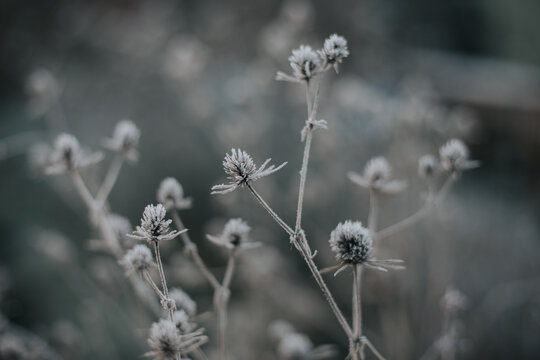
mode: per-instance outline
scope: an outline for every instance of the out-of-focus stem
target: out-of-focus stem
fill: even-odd
[[[215,289],[219,288],[220,284],[216,278],[210,271],[202,259],[199,254],[197,245],[191,241],[188,232],[184,232],[180,235],[184,243],[185,248],[186,248],[193,260],[196,265],[204,276],[212,286]],[[172,216],[178,231],[181,231],[185,229],[185,227],[176,209],[172,211]]]
[[[220,360],[227,360],[227,344],[226,340],[227,326],[227,311],[230,292],[230,285],[234,271],[235,265],[235,252],[230,252],[226,270],[220,290],[215,290],[220,292],[217,296],[217,300],[216,309],[218,313],[219,344],[220,354]]]
[[[443,200],[446,195],[450,189],[455,179],[453,176],[449,176],[437,194],[433,198],[431,201],[426,202],[426,204],[416,212],[408,217],[402,220],[375,233],[375,239],[382,239],[390,236],[408,227],[413,225],[431,213],[430,210]]]
[[[96,196],[97,207],[102,207],[105,203],[112,189],[118,178],[121,169],[123,164],[123,158],[121,154],[117,154],[113,160],[110,166],[103,182]]]
[[[375,233],[377,225],[378,209],[378,195],[376,191],[372,189],[370,191],[370,208],[368,220],[368,228],[372,234]]]

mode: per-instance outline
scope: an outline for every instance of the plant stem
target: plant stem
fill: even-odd
[[[158,266],[158,270],[162,287],[162,291],[165,301],[169,300],[168,288],[167,287],[166,280],[163,268],[160,252],[159,246],[159,242],[157,240],[153,240],[153,244],[156,260]],[[167,305],[167,309],[169,313],[170,318],[174,323],[174,316],[173,318],[174,309],[170,308]]]
[[[215,290],[220,292],[217,298],[216,309],[218,313],[219,344],[220,354],[220,360],[227,360],[226,331],[227,333],[227,309],[230,293],[229,289],[235,266],[235,252],[230,252],[226,270],[220,290]]]
[[[362,336],[362,319],[361,296],[361,286],[362,266],[359,264],[353,266],[353,326],[355,346],[357,344],[359,340]],[[358,349],[355,347],[351,353],[352,358],[355,359],[358,357]],[[363,348],[360,348],[360,358],[364,360]]]
[[[311,145],[313,134],[313,129],[312,125],[306,124],[307,128],[307,133],[305,143],[302,166],[300,173],[300,181],[298,198],[295,231],[297,235],[301,228],[301,220],[303,207],[303,203],[307,173]]]
[[[264,200],[255,190],[248,182],[247,186],[248,188],[255,197],[257,200],[263,207],[280,226],[286,231],[289,236],[294,236],[295,232],[278,216]]]
[[[103,182],[96,196],[97,207],[102,207],[105,203],[112,189],[118,178],[121,169],[123,164],[123,158],[121,154],[117,154],[113,160],[110,166]]]
[[[413,225],[431,213],[430,210],[443,200],[446,195],[450,189],[452,184],[455,180],[453,176],[449,176],[437,194],[433,198],[433,200],[429,201],[421,208],[413,214],[406,218],[400,221],[377,232],[374,237],[377,239],[382,239],[390,236],[408,227]]]
[[[370,189],[370,208],[368,220],[368,228],[372,234],[374,234],[376,230],[377,225],[378,209],[378,200],[377,195],[378,195],[376,191],[372,189]]]
[[[199,254],[197,245],[190,239],[188,232],[184,232],[180,235],[184,243],[184,245],[187,250],[198,268],[214,289],[217,289],[221,286],[216,278],[210,271],[202,259]],[[176,209],[172,210],[172,216],[178,231],[181,231],[185,229],[185,227]]]

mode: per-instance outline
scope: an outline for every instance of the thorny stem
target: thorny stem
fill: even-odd
[[[280,226],[286,231],[289,236],[294,236],[295,232],[278,216],[264,200],[255,190],[248,182],[247,186],[248,188],[255,197],[257,200],[263,207]]]
[[[227,360],[227,354],[226,338],[227,328],[227,307],[230,294],[230,290],[229,289],[235,266],[235,252],[230,252],[226,270],[222,283],[221,288],[216,290],[216,309],[218,313],[219,342],[220,356],[220,360]]]
[[[432,200],[428,200],[425,205],[413,214],[406,218],[402,220],[375,233],[374,237],[377,239],[382,239],[390,236],[416,223],[421,220],[426,216],[430,214],[430,210],[443,200],[446,195],[450,189],[452,185],[456,178],[452,175],[447,178],[445,182],[437,194],[433,198]]]
[[[197,245],[190,239],[188,232],[182,232],[180,235],[184,243],[184,245],[187,250],[198,268],[214,289],[217,289],[221,286],[216,278],[210,271],[202,259],[199,254]],[[176,209],[172,212],[172,216],[178,231],[181,231],[185,229],[185,227]]]
[[[163,268],[160,252],[159,245],[159,241],[155,240],[154,239],[153,244],[156,260],[158,266],[158,270],[162,287],[162,291],[165,302],[169,300],[168,288],[167,287],[166,280]],[[169,313],[170,318],[174,323],[174,319],[173,312],[174,314],[174,309],[170,308],[167,303],[167,309]]]
[[[112,189],[118,178],[121,169],[123,164],[123,158],[121,154],[117,154],[113,160],[109,168],[105,178],[96,196],[97,207],[102,207],[105,203]]]

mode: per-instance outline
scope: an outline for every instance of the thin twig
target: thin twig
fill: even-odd
[[[364,337],[363,336],[362,341],[365,345],[366,344],[376,357],[380,360],[386,360],[378,351],[370,341],[368,338]]]
[[[375,233],[377,225],[378,211],[378,195],[376,191],[372,189],[370,189],[370,207],[368,219],[368,228],[372,234]]]
[[[121,169],[123,164],[123,157],[121,154],[117,154],[113,160],[110,166],[103,182],[96,196],[97,207],[102,207],[106,202],[108,197],[118,178]]]
[[[254,189],[248,182],[247,186],[248,188],[255,197],[257,200],[263,207],[280,226],[286,231],[289,236],[294,236],[295,234],[291,227],[288,226],[272,209],[264,200]]]
[[[433,198],[431,201],[427,201],[423,207],[413,214],[406,218],[400,221],[377,232],[374,237],[379,240],[390,236],[408,227],[413,225],[431,213],[430,210],[443,200],[446,195],[450,189],[452,184],[455,180],[454,176],[449,176],[437,194]]]
[[[202,259],[199,254],[197,245],[190,239],[188,232],[184,232],[180,235],[184,243],[184,245],[187,250],[198,268],[214,289],[217,289],[221,286],[216,278],[210,271]],[[176,209],[172,212],[172,216],[178,231],[181,231],[185,229],[185,227]]]
[[[156,260],[158,266],[158,270],[162,287],[162,291],[165,302],[169,300],[168,288],[167,287],[166,280],[163,268],[160,252],[159,245],[159,241],[155,240],[154,239],[153,244]],[[170,318],[174,323],[174,309],[170,308],[167,303],[167,309],[169,313]]]
[[[227,310],[230,293],[229,289],[235,266],[235,252],[230,252],[226,270],[221,287],[221,288],[215,291],[219,291],[216,307],[218,314],[219,342],[220,356],[220,360],[227,360],[227,345],[226,341],[227,327]]]

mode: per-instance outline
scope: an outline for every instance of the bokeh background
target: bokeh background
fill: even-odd
[[[0,346],[24,343],[28,358],[105,359],[137,358],[146,351],[145,336],[155,316],[139,302],[126,281],[122,270],[109,255],[88,249],[89,240],[95,236],[84,207],[66,176],[45,177],[37,167],[42,148],[61,132],[72,132],[86,148],[98,149],[120,119],[130,118],[142,129],[139,163],[124,168],[109,200],[112,209],[136,224],[146,204],[155,202],[156,187],[165,176],[175,176],[195,203],[182,217],[215,274],[222,274],[226,255],[203,239],[205,233],[217,233],[228,217],[244,217],[253,228],[252,237],[265,245],[242,256],[232,289],[230,330],[231,352],[238,359],[276,359],[276,345],[266,329],[273,320],[285,319],[317,345],[336,344],[336,358],[346,357],[347,341],[302,261],[286,237],[243,188],[225,196],[210,196],[210,187],[225,180],[220,161],[231,147],[242,147],[259,163],[270,156],[276,163],[289,162],[283,170],[255,185],[287,222],[293,222],[303,144],[299,136],[306,115],[304,93],[299,85],[273,81],[276,70],[287,71],[290,51],[304,43],[319,48],[327,36],[335,32],[348,38],[351,55],[336,74],[327,74],[321,86],[320,116],[329,122],[329,130],[316,132],[308,177],[304,224],[321,268],[336,264],[328,245],[329,233],[339,221],[350,219],[367,220],[369,195],[346,179],[348,170],[361,171],[368,158],[384,154],[393,166],[395,178],[406,179],[410,187],[403,193],[382,199],[380,227],[388,226],[420,208],[425,185],[417,176],[417,158],[426,153],[437,154],[439,146],[452,137],[462,138],[482,167],[464,173],[442,206],[423,222],[380,243],[383,255],[406,260],[407,270],[382,275],[369,270],[364,281],[365,333],[388,359],[418,359],[440,338],[443,318],[440,299],[449,285],[460,290],[468,299],[466,309],[457,315],[457,359],[537,359],[540,354],[540,244],[539,240],[540,168],[540,2],[533,0],[463,0],[436,2],[423,0],[287,1],[25,1],[3,0],[0,6]],[[212,293],[174,243],[164,253],[171,284],[184,288],[198,303],[200,314],[211,310]],[[343,310],[350,314],[350,273],[325,275]],[[112,156],[108,152],[104,161],[82,173],[93,191],[98,187]],[[213,357],[214,322],[212,313],[200,318],[212,339],[205,349]]]

